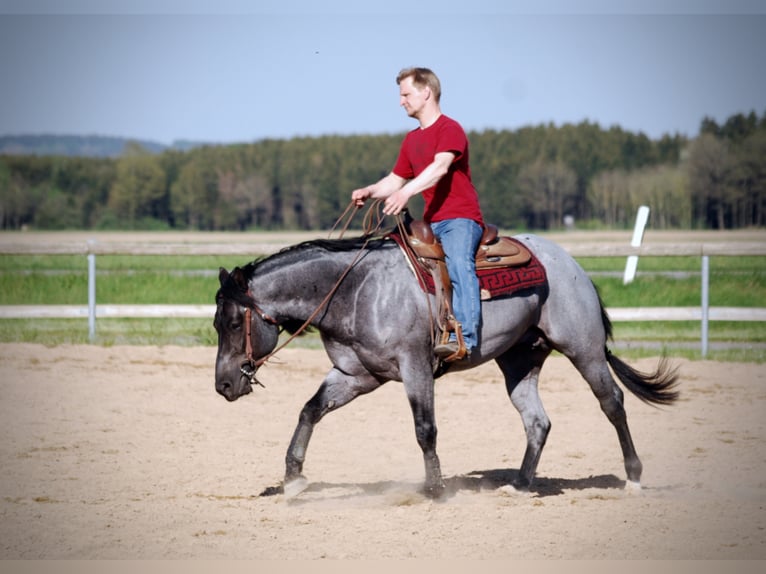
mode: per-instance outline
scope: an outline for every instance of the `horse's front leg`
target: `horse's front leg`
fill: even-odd
[[[298,424],[293,434],[286,456],[286,468],[284,484],[284,492],[288,497],[295,496],[304,490],[309,485],[302,473],[308,445],[312,435],[314,427],[326,414],[348,403],[358,396],[365,394],[379,387],[382,383],[370,375],[354,376],[342,372],[333,367],[328,374],[320,387],[313,397],[304,405],[299,416]]]
[[[437,427],[435,421],[434,394],[434,382],[430,372],[426,372],[412,379],[405,380],[405,386],[413,414],[417,441],[423,453],[425,468],[425,480],[424,491],[426,495],[432,498],[438,498],[444,493],[445,487],[441,471],[439,459],[436,450]]]

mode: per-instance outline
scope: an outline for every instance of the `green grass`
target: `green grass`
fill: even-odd
[[[161,319],[105,318],[97,320],[95,344],[106,346],[123,345],[142,345],[217,346],[217,339],[211,318],[207,319],[201,318],[175,318]],[[77,319],[10,319],[0,320],[0,343],[17,342],[39,343],[48,346],[63,344],[89,344],[88,319]],[[290,346],[311,349],[318,349],[322,347],[318,334],[313,332],[297,337]]]
[[[670,344],[674,343],[697,342],[701,339],[701,324],[697,321],[642,321],[640,322],[613,322],[614,340],[619,341],[656,341]],[[766,343],[766,324],[758,322],[710,321],[709,326],[709,338],[713,341],[744,344],[749,343]]]
[[[246,263],[242,258],[162,256],[99,256],[97,260],[97,299],[100,303],[165,304],[210,304],[218,286],[217,271],[220,265],[229,268]],[[583,258],[580,262],[591,275],[608,307],[659,306],[695,306],[700,304],[701,277],[699,257],[645,257],[640,260],[637,277],[630,285],[623,285],[621,275],[625,258]],[[85,304],[87,300],[87,260],[81,256],[0,256],[0,304]],[[750,257],[718,257],[711,260],[710,301],[711,306],[731,306],[760,307],[766,300],[766,258]],[[684,272],[681,276],[658,276],[657,272]],[[605,271],[616,275],[602,275]]]
[[[631,284],[623,285],[622,274],[625,264],[625,258],[584,258],[577,260],[591,276],[607,306],[618,307],[659,306],[699,306],[701,299],[701,262],[699,257],[642,257],[639,261],[637,276]],[[766,303],[766,257],[719,257],[710,259],[710,306],[761,307]],[[605,272],[616,274],[607,276],[599,274]],[[670,277],[661,273],[674,273]]]
[[[97,301],[102,304],[211,304],[218,286],[217,271],[220,266],[229,268],[246,263],[247,259],[239,256],[97,256]],[[582,258],[577,261],[591,274],[607,307],[699,306],[701,285],[699,257],[641,257],[637,277],[629,286],[621,282],[626,258]],[[87,304],[87,259],[83,256],[41,256],[0,256],[0,305],[19,304]],[[96,343],[105,345],[124,344],[153,345],[216,345],[211,319],[98,319]],[[710,305],[715,306],[764,307],[766,300],[766,257],[710,257]],[[666,343],[671,354],[694,357],[693,343],[700,343],[700,326],[698,322],[614,322],[615,341],[652,341]],[[0,320],[0,342],[25,341],[49,344],[88,342],[87,319],[35,320]],[[710,323],[709,342],[728,342],[743,345],[766,342],[766,324],[757,322],[715,322]],[[710,350],[708,358],[749,356],[752,360],[764,362],[763,350],[753,349]],[[309,335],[292,344],[320,347],[317,336]],[[642,355],[642,349],[628,349],[620,354]],[[649,354],[657,354],[656,349],[648,349]]]
[[[638,272],[661,271],[682,271],[699,273],[701,269],[701,258],[685,256],[681,257],[667,256],[660,257],[652,256],[639,257]],[[766,272],[766,261],[763,257],[751,256],[725,257],[710,257],[710,269],[711,273],[719,272],[723,273],[730,272]],[[577,259],[578,263],[588,272],[599,271],[623,271],[625,267],[626,257],[582,257]]]
[[[98,270],[148,271],[189,270],[217,270],[221,265],[228,268],[247,263],[247,259],[240,256],[180,256],[176,255],[160,256],[114,255],[101,255],[96,257]],[[32,271],[65,270],[87,272],[87,257],[80,255],[0,255],[0,271]]]
[[[215,346],[218,342],[210,319],[170,319],[98,319],[95,344],[104,346],[125,345],[146,345]],[[616,354],[625,358],[653,357],[663,352],[668,355],[696,360],[701,359],[699,324],[682,322],[657,323],[638,322],[634,323],[615,323],[615,344],[611,345]],[[27,320],[9,319],[0,321],[0,342],[28,342],[51,346],[63,344],[89,344],[87,319]],[[766,328],[763,324],[746,324],[759,326],[744,331],[737,327],[726,327],[735,335],[720,337],[719,323],[711,323],[710,342],[723,340],[741,344],[737,347],[721,349],[710,348],[706,357],[710,360],[766,363],[766,349],[748,346],[752,343],[763,341]],[[317,333],[307,333],[293,340],[289,345],[294,348],[321,349],[321,342]],[[643,346],[640,341],[660,342],[660,346]]]
[[[169,318],[165,319],[109,319],[98,319],[96,326],[96,344],[107,346],[120,345],[160,345],[203,346],[216,345],[216,334],[212,325],[212,319]],[[0,342],[27,342],[38,343],[50,346],[60,344],[84,344],[89,343],[88,319],[7,319],[0,322]]]
[[[230,268],[247,263],[239,258],[202,257],[158,256],[99,256],[97,260],[96,300],[101,303],[122,304],[199,304],[212,303],[218,285],[217,272],[220,266]],[[30,257],[10,256],[0,256],[0,305],[19,304],[86,304],[88,288],[87,269],[87,259],[82,256],[34,256]]]

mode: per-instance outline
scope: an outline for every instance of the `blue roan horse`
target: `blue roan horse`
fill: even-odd
[[[435,444],[437,435],[434,408],[434,379],[442,374],[468,369],[494,359],[504,375],[508,395],[521,416],[528,444],[514,485],[517,489],[529,490],[551,425],[538,394],[538,376],[546,358],[554,349],[568,358],[589,384],[602,409],[615,428],[623,454],[628,485],[640,486],[642,466],[633,444],[623,405],[623,392],[615,382],[609,367],[629,390],[646,403],[668,405],[676,400],[677,373],[662,359],[653,374],[640,373],[612,354],[607,347],[612,327],[596,289],[584,270],[558,245],[539,237],[525,234],[516,237],[538,258],[548,274],[546,283],[482,303],[480,345],[467,360],[441,365],[434,356],[429,314],[436,306],[433,297],[425,295],[398,245],[393,240],[361,238],[307,241],[229,272],[221,268],[214,325],[219,335],[214,388],[230,402],[251,392],[258,366],[276,347],[280,330],[294,331],[307,320],[319,332],[332,366],[315,395],[304,405],[286,455],[285,494],[295,495],[308,485],[301,472],[314,426],[328,413],[392,380],[402,381],[414,416],[416,437],[425,461],[425,493],[437,497],[445,490]]]

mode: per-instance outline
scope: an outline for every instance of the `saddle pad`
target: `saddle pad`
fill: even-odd
[[[481,293],[481,299],[486,300],[511,294],[522,289],[533,287],[545,283],[547,279],[546,271],[535,255],[530,250],[531,258],[526,264],[520,266],[504,267],[477,270]],[[421,288],[432,294],[436,293],[433,278],[427,269],[421,265]],[[390,234],[391,238],[401,245],[401,238],[396,234]],[[519,243],[514,238],[510,240]]]
[[[531,253],[531,259],[526,264],[518,266],[483,269],[477,271],[481,292],[481,298],[484,300],[511,294],[517,291],[543,284],[547,281],[546,271],[535,255]]]

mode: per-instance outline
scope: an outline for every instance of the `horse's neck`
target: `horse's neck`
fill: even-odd
[[[261,273],[257,271],[249,285],[254,297],[264,308],[268,308],[279,314],[297,319],[306,319],[332,290],[348,265],[341,260],[345,258],[327,256],[325,257],[314,257],[303,260],[297,259],[280,264],[271,265]]]

